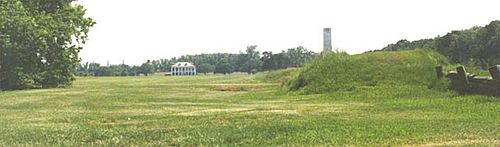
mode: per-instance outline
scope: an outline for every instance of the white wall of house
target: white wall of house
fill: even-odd
[[[196,67],[196,66],[191,63],[187,62],[179,62],[173,65],[172,64],[171,71],[171,75],[174,76],[184,76],[195,75],[197,74]]]

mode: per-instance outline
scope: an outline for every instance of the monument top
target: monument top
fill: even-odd
[[[332,51],[332,47],[331,32],[331,28],[325,28],[323,29],[324,37],[324,46],[323,53],[327,53]]]

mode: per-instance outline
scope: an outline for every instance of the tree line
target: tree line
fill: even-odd
[[[70,85],[74,78],[73,70],[79,65],[80,59],[78,54],[82,48],[81,45],[85,43],[89,29],[96,23],[90,18],[85,17],[85,9],[80,5],[73,4],[74,0],[56,0],[52,1],[40,0],[0,0],[0,90],[6,90],[30,88],[37,88],[56,87]]]
[[[500,64],[500,21],[496,20],[483,27],[477,26],[469,29],[450,32],[443,36],[439,36],[432,39],[425,39],[413,41],[401,40],[394,44],[391,44],[382,49],[382,51],[391,51],[406,50],[420,48],[433,49],[449,58],[452,62],[457,63],[477,66],[480,67],[487,68],[491,65]]]
[[[169,72],[172,65],[178,62],[190,62],[196,65],[198,73],[205,74],[209,73],[222,74],[230,74],[236,72],[242,72],[250,74],[260,71],[265,71],[288,68],[291,67],[301,67],[307,62],[315,57],[316,53],[312,52],[301,46],[284,50],[279,53],[273,53],[268,51],[261,53],[256,50],[257,46],[248,46],[245,51],[238,54],[221,53],[190,55],[184,55],[178,58],[175,57],[170,59],[149,60],[139,66],[131,66],[123,64],[119,65],[101,66],[97,63],[83,63],[75,71],[76,75],[83,76],[130,76],[147,75],[158,72]]]

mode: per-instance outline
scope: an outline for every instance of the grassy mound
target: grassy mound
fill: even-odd
[[[282,83],[288,80],[290,76],[294,74],[298,69],[299,68],[286,68],[288,69],[283,69],[271,71],[262,72],[258,73],[256,77],[255,78],[260,81],[268,83]]]
[[[283,90],[294,91],[304,94],[325,93],[329,92],[350,91],[348,92],[364,91],[376,89],[389,89],[396,86],[405,86],[412,85],[420,87],[428,87],[436,83],[435,66],[439,64],[448,64],[447,58],[435,52],[427,50],[415,49],[417,50],[393,52],[379,52],[356,55],[351,56],[347,55],[331,54],[321,58],[314,60],[301,69],[283,84]]]

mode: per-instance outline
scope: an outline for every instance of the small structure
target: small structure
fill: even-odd
[[[450,88],[458,91],[462,93],[466,93],[481,94],[487,95],[500,96],[500,66],[497,65],[489,68],[489,70],[491,77],[482,77],[469,73],[467,73],[464,66],[460,66],[456,68],[456,71],[450,71],[447,76],[451,80]],[[438,73],[443,69],[440,69],[436,68]],[[439,78],[439,73],[438,75]]]
[[[195,75],[197,74],[196,67],[196,66],[191,63],[187,62],[178,62],[171,66],[171,76],[182,76]]]

